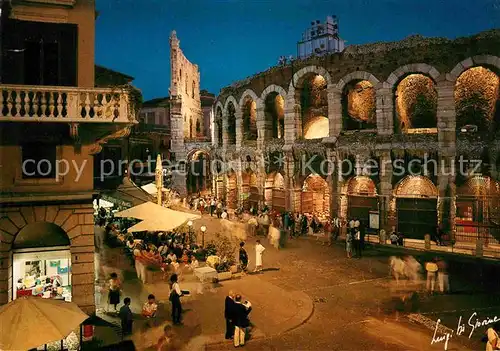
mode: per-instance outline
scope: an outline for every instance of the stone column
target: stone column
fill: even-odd
[[[286,145],[292,145],[295,141],[297,137],[299,130],[301,133],[301,124],[298,123],[301,117],[300,109],[300,105],[296,104],[294,96],[289,94],[285,100],[285,114],[284,118],[285,130],[284,137]]]
[[[437,87],[438,96],[437,113],[438,138],[439,148],[439,154],[442,156],[455,156],[456,150],[455,143],[456,145],[456,118],[454,94],[454,83],[445,79],[438,82]]]
[[[257,148],[261,150],[263,146],[266,139],[265,126],[265,115],[263,103],[258,103],[256,109],[256,123],[258,136],[257,141]]]
[[[184,143],[184,123],[181,111],[181,98],[172,98],[170,101],[171,134],[171,143],[172,153],[175,158],[175,165],[180,168],[172,172],[172,189],[178,192],[182,198],[183,197],[187,196],[186,173],[187,165],[185,165],[185,169],[180,169],[183,167],[179,167],[180,162],[186,161],[186,151]]]
[[[342,130],[342,105],[341,103],[342,93],[335,85],[327,88],[328,94],[328,108],[329,130],[329,137],[338,137],[338,136]]]
[[[236,124],[236,151],[240,151],[242,143],[243,139],[243,114],[241,109],[237,109],[236,114],[235,112]]]
[[[238,158],[237,160],[233,160],[235,165],[236,176],[237,182],[236,186],[238,190],[237,192],[238,196],[237,203],[240,208],[243,204],[243,200],[242,195],[243,187],[242,166],[241,159]]]
[[[377,131],[379,135],[389,135],[393,134],[394,128],[393,122],[394,116],[394,108],[392,87],[387,83],[379,83],[376,88],[376,111]]]
[[[456,195],[455,176],[453,170],[454,157],[441,157],[438,169],[438,223],[445,232],[449,231],[449,234],[454,238],[455,230],[456,202]]]
[[[390,208],[390,203],[392,199],[392,161],[390,151],[384,151],[380,156],[379,176],[380,182],[379,205],[380,225],[380,229],[384,229],[386,232],[386,236],[390,235],[392,228],[395,224],[391,218],[393,215]]]
[[[223,111],[222,124],[222,128],[223,144],[222,146],[223,150],[226,150],[228,146],[229,139],[228,130],[228,114],[226,110]],[[220,144],[219,147],[221,147]]]
[[[285,201],[285,208],[288,210],[293,211],[291,197],[290,193],[293,176],[294,168],[293,159],[293,155],[288,151],[283,150],[284,154],[284,179]]]

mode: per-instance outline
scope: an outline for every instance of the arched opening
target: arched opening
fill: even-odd
[[[478,131],[491,131],[495,123],[497,129],[500,125],[500,81],[499,76],[489,69],[484,67],[478,66],[469,69],[462,73],[456,82],[455,88],[456,126],[458,130],[472,126],[476,126]]]
[[[194,152],[190,159],[189,168],[187,178],[187,189],[190,194],[194,194],[201,193],[201,195],[209,195],[211,188],[210,160],[208,153],[202,150],[197,150],[199,151]]]
[[[71,268],[70,239],[62,228],[52,223],[44,222],[36,222],[27,225],[20,230],[12,244],[13,252],[13,261],[12,298],[15,299],[22,296],[38,296],[46,298],[59,298],[71,302]]]
[[[222,146],[223,142],[223,127],[222,118],[223,120],[222,113],[223,115],[222,110],[219,106],[216,111],[215,122],[215,136],[217,141],[217,145]]]
[[[406,238],[424,239],[425,234],[432,234],[435,232],[438,222],[437,203],[438,191],[436,187],[429,178],[422,176],[407,176],[400,181],[395,190],[397,218],[397,230],[403,234]]]
[[[437,132],[437,92],[434,81],[430,78],[422,74],[409,74],[398,83],[395,92],[395,133],[419,133],[426,132],[433,133]]]
[[[265,140],[273,138],[276,139],[276,138],[280,139],[284,138],[284,101],[283,97],[279,94],[275,92],[271,92],[266,96],[265,101],[264,111],[265,117],[265,132],[264,130]]]
[[[304,180],[302,190],[301,209],[303,213],[307,213],[315,215],[319,217],[328,217],[330,209],[330,192],[326,180],[317,174],[311,174]]]
[[[345,85],[342,97],[343,123],[343,130],[355,130],[372,129],[376,128],[376,99],[375,90],[373,84],[366,80],[354,80]]]
[[[227,135],[228,145],[235,145],[236,143],[236,110],[234,105],[231,101],[228,103],[227,110]]]
[[[238,205],[238,194],[237,179],[236,175],[234,171],[232,171],[226,175],[226,200],[227,208],[230,209],[236,209]]]
[[[256,103],[251,97],[247,97],[244,101],[242,109],[243,109],[242,113],[243,117],[243,140],[257,140],[258,133],[257,132],[257,125],[256,120],[257,116],[256,109]]]
[[[455,241],[474,242],[480,238],[484,239],[487,243],[492,241],[498,243],[500,240],[500,182],[496,181],[489,177],[477,175],[470,178],[462,185],[457,188],[456,209],[456,215],[455,219],[456,229]]]
[[[367,176],[357,176],[350,179],[347,185],[348,207],[348,218],[356,218],[362,223],[365,228],[369,228],[370,218],[370,211],[378,211],[378,204],[377,189],[375,184],[372,179]]]
[[[254,172],[250,171],[242,172],[242,185],[241,189],[242,193],[243,207],[246,209],[254,208],[257,209],[259,205],[261,199],[258,187],[257,176]]]
[[[323,76],[314,73],[305,75],[301,83],[299,83],[296,92],[296,101],[300,101],[301,118],[298,122],[298,137],[302,137],[305,139],[317,139],[329,136],[328,105],[327,82]]]
[[[283,175],[279,172],[273,172],[267,176],[265,183],[265,204],[270,207],[277,211],[282,212],[286,211],[286,204],[285,183]]]

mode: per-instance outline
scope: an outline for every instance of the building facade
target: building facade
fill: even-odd
[[[499,105],[500,31],[494,30],[454,40],[413,36],[399,42],[349,46],[341,53],[295,61],[285,66],[276,67],[223,89],[217,98],[214,108],[215,120],[212,158],[222,162],[227,166],[212,179],[215,195],[225,198],[230,207],[266,204],[275,208],[346,219],[356,217],[373,229],[378,227],[390,232],[394,229],[403,233],[406,237],[422,239],[426,233],[433,234],[438,226],[456,241],[474,241],[481,237],[486,243],[500,240],[500,186],[498,172],[500,165],[500,110]]]
[[[0,84],[0,159],[2,166],[0,181],[0,201],[1,205],[0,224],[0,305],[24,295],[59,296],[76,303],[88,314],[95,313],[94,286],[94,223],[92,202],[94,193],[93,155],[99,154],[106,142],[129,135],[131,126],[136,123],[134,109],[126,88],[96,88],[94,78],[95,5],[93,0],[3,1],[2,12],[2,72]]]

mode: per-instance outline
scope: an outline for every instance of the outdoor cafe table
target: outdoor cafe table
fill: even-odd
[[[209,281],[213,280],[213,279],[217,278],[217,271],[210,267],[206,266],[204,267],[196,268],[194,271],[195,276],[202,282]]]

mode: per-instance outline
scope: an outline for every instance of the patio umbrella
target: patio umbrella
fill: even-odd
[[[73,331],[79,327],[82,322],[89,318],[76,304],[60,300],[48,299],[37,297],[28,296],[26,297],[21,297],[7,304],[0,307],[0,350],[28,350],[45,344],[64,339]]]
[[[128,228],[127,232],[132,233],[132,232],[151,231],[151,232],[158,231],[170,231],[184,224],[190,220],[196,220],[202,217],[198,215],[172,210],[169,209],[170,213],[154,219],[147,219],[129,228]]]
[[[148,219],[157,219],[155,218],[171,215],[171,211],[178,212],[164,207],[152,202],[146,202],[139,205],[133,207],[126,210],[115,213],[113,217],[133,218],[145,220]]]

